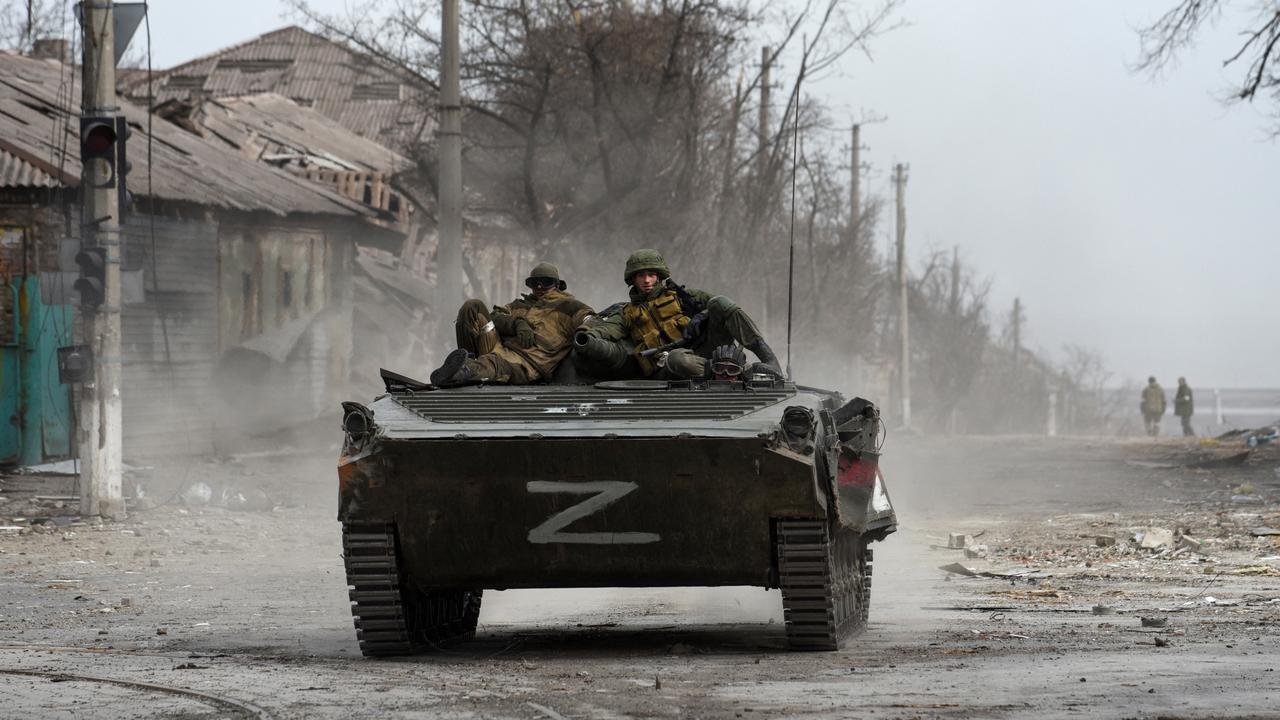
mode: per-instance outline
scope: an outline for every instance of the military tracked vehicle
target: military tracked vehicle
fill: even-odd
[[[881,426],[874,404],[760,375],[734,382],[613,381],[589,385],[479,386],[439,389],[383,370],[387,393],[368,406],[344,402],[345,445],[338,469],[345,566],[358,642],[365,656],[413,654],[474,635],[484,589],[640,586],[756,586],[781,589],[787,641],[790,648],[831,650],[866,624],[870,598],[873,543],[896,530],[896,519],[878,467]]]

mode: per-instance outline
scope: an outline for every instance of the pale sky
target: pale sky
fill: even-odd
[[[873,164],[868,190],[887,195],[889,169],[896,160],[910,163],[908,240],[913,258],[956,245],[981,273],[993,279],[993,310],[1003,313],[1018,296],[1026,307],[1028,345],[1053,355],[1067,342],[1101,350],[1118,381],[1156,374],[1167,387],[1184,374],[1194,387],[1280,387],[1280,144],[1269,139],[1263,108],[1225,107],[1218,100],[1231,77],[1219,68],[1232,49],[1239,23],[1228,17],[1158,83],[1128,71],[1139,50],[1134,28],[1169,6],[1174,0],[907,0],[901,15],[910,24],[874,42],[874,63],[859,55],[812,89],[845,118],[865,109],[889,118],[864,130],[865,160]],[[167,67],[284,25],[283,5],[267,0],[222,0],[217,3],[151,0],[155,67]],[[316,6],[341,10],[344,0],[317,0]]]

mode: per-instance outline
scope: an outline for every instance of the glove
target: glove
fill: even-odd
[[[517,318],[514,325],[515,333],[520,343],[523,348],[530,348],[534,346],[536,339],[535,333],[528,321],[523,318]]]
[[[683,334],[684,338],[692,342],[698,339],[703,333],[707,316],[706,311],[695,314],[683,330]]]
[[[771,364],[762,362],[757,362],[749,365],[744,369],[743,376],[748,378],[755,374],[766,374],[778,379],[786,379],[781,370]]]

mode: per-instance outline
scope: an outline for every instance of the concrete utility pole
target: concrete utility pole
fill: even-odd
[[[770,95],[771,72],[770,47],[764,46],[761,52],[761,79],[759,117],[757,133],[758,137],[757,173],[760,183],[764,182],[768,171],[769,149]]]
[[[436,311],[441,319],[440,330],[446,347],[451,347],[455,341],[450,321],[463,299],[461,286],[463,225],[462,208],[463,199],[461,159],[462,135],[461,122],[459,0],[442,0],[440,115],[437,133],[439,152],[438,190],[437,306]]]
[[[86,159],[81,178],[81,223],[85,245],[102,249],[102,302],[99,307],[83,304],[85,337],[93,350],[94,376],[81,386],[79,439],[81,470],[80,481],[80,514],[122,518],[125,514],[122,490],[121,321],[121,256],[118,195],[120,180],[126,169],[101,158]],[[113,25],[113,6],[111,0],[98,0],[82,3],[83,55],[82,118],[100,117],[114,120],[119,114],[116,95]],[[123,142],[123,138],[111,137],[116,142]]]
[[[896,204],[896,242],[899,325],[899,392],[903,427],[911,427],[910,357],[909,336],[909,318],[907,272],[905,252],[906,216],[905,203],[905,188],[908,178],[906,165],[899,163],[894,168],[893,182],[895,186]]]
[[[860,133],[860,124],[855,123],[852,127],[851,146],[851,174],[850,197],[850,244],[858,242],[861,219],[861,188]]]

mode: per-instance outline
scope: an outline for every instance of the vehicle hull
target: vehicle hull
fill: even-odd
[[[340,462],[340,520],[350,525],[393,524],[399,531],[401,562],[414,585],[423,588],[540,588],[606,586],[687,586],[752,585],[776,588],[775,525],[779,519],[826,519],[832,490],[816,474],[812,457],[794,453],[763,438],[593,438],[436,440],[381,442]]]

